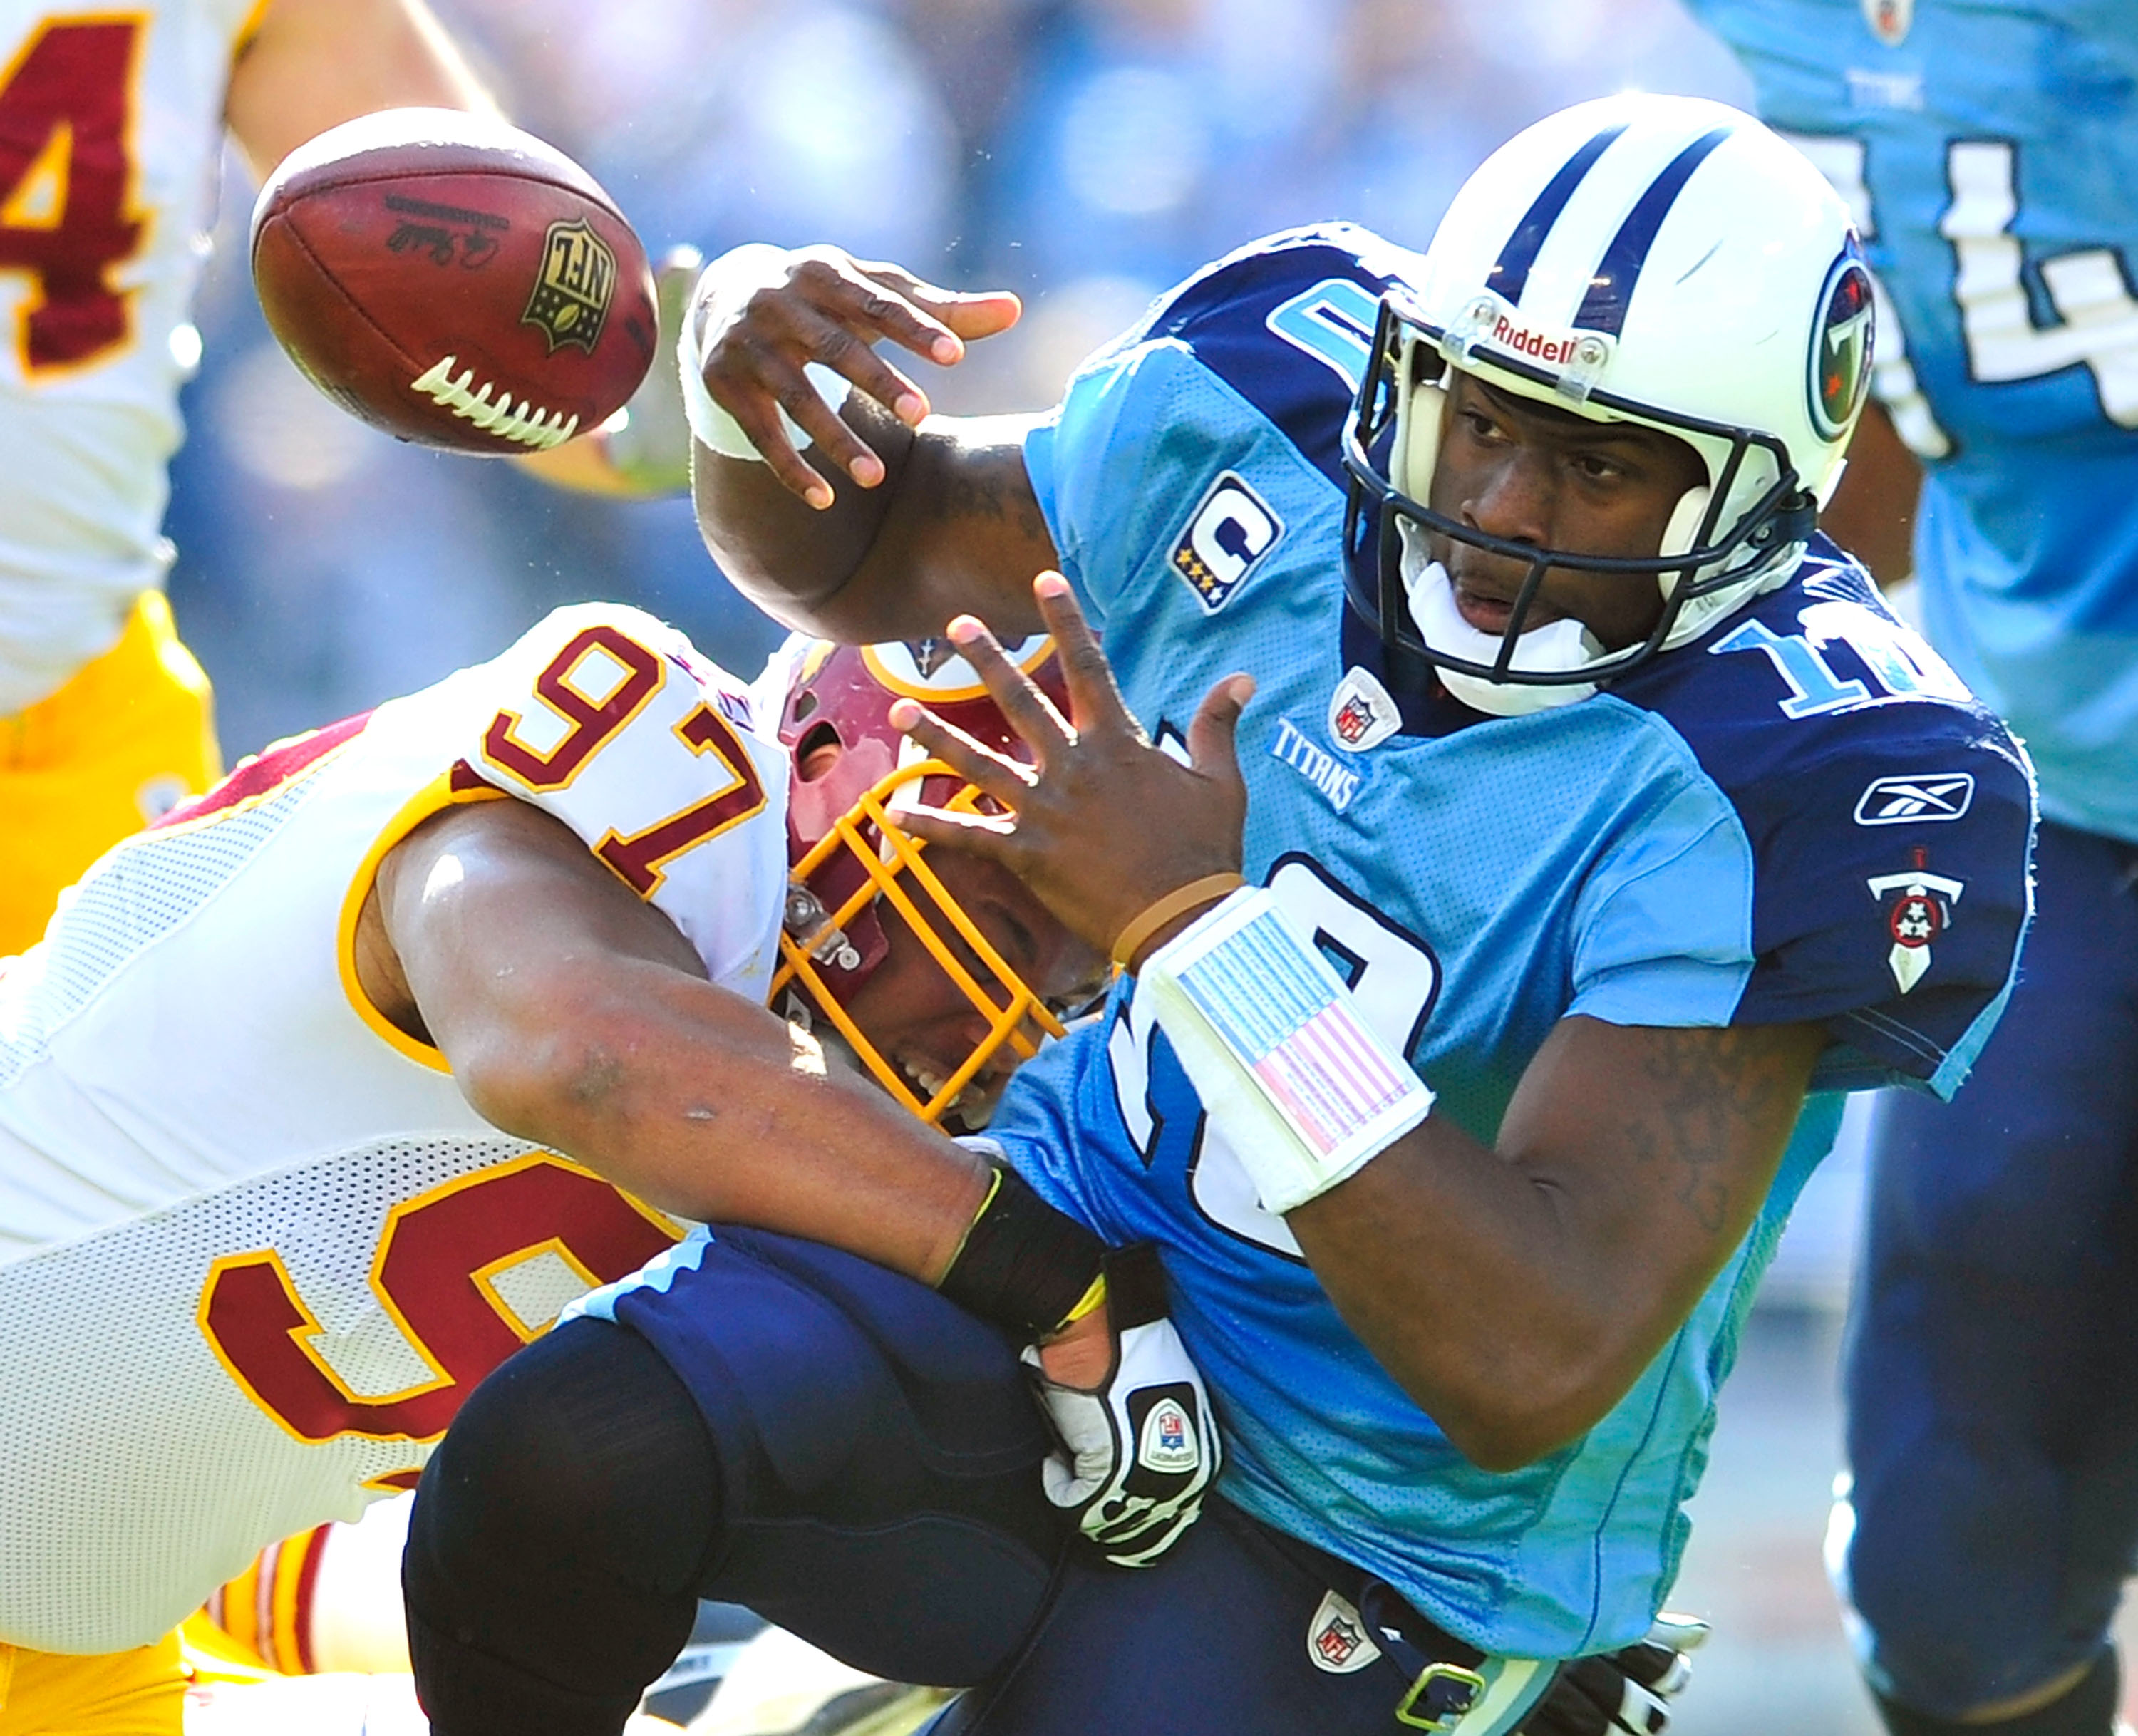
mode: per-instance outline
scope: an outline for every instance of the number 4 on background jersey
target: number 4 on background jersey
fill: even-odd
[[[25,273],[35,285],[18,316],[16,341],[25,377],[89,364],[126,343],[131,334],[127,301],[110,281],[115,268],[133,256],[145,237],[146,223],[131,210],[133,95],[144,20],[118,15],[45,22],[0,76],[0,271]]]
[[[2138,299],[2134,299],[2125,261],[2110,246],[2080,248],[2038,261],[2041,282],[2057,318],[2048,324],[2037,324],[2024,285],[2025,255],[2019,235],[2018,148],[2009,139],[1949,140],[1945,151],[1949,200],[1937,231],[1951,246],[1955,266],[1950,295],[1958,312],[1970,375],[1985,385],[2027,381],[2082,365],[2091,373],[2102,415],[2121,427],[2138,427]],[[1880,336],[1876,386],[1902,439],[1921,457],[1947,456],[1953,443],[1933,416],[1908,362],[1900,323],[1882,290],[1877,312]],[[1785,134],[1820,169],[1845,199],[1867,240],[1878,233],[1877,209],[1867,178],[1868,147],[1849,136]]]

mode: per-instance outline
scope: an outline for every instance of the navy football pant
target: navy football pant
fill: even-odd
[[[1865,1261],[1856,1292],[1845,1374],[1855,1523],[1846,1590],[1868,1626],[1873,1684],[1907,1706],[1945,1719],[2036,1688],[2100,1652],[2138,1540],[2138,848],[2045,823],[2037,851],[2038,907],[2013,998],[1970,1080],[1950,1106],[1912,1094],[1886,1093],[1874,1123]]]
[[[1400,1626],[1417,1620],[1359,1572],[1212,1500],[1201,1523],[1154,1568],[1115,1569],[1073,1538],[1040,1490],[1046,1436],[1008,1341],[924,1286],[834,1250],[762,1232],[723,1230],[700,1265],[618,1300],[617,1319],[568,1323],[507,1362],[472,1394],[423,1477],[403,1569],[417,1685],[437,1736],[611,1736],[685,1640],[700,1597],[744,1603],[851,1663],[893,1679],[977,1688],[941,1717],[941,1736],[1395,1736],[1394,1710],[1420,1662],[1388,1636],[1390,1654],[1373,1659],[1338,1633],[1339,1675],[1313,1663],[1308,1636],[1330,1591]]]

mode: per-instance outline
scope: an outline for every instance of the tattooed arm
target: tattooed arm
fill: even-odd
[[[764,258],[765,282],[754,291],[702,298],[691,314],[709,391],[735,417],[765,460],[737,459],[694,445],[694,496],[705,543],[735,584],[778,619],[853,643],[937,635],[958,612],[979,613],[1006,636],[1038,630],[1030,586],[1036,573],[1061,564],[1023,462],[1022,439],[1036,417],[932,417],[918,388],[869,346],[886,339],[940,361],[1016,317],[1014,297],[958,295],[925,285],[893,266],[864,264],[828,247]],[[851,377],[857,387],[835,415],[802,376],[807,362],[822,362]],[[788,411],[808,437],[798,451],[778,428],[777,407]]]
[[[1347,1323],[1464,1453],[1486,1469],[1512,1470],[1579,1436],[1613,1407],[1679,1326],[1748,1229],[1779,1164],[1824,1037],[1815,1026],[1716,1029],[1623,1028],[1576,1015],[1562,1022],[1527,1070],[1491,1149],[1438,1114],[1343,1184],[1291,1212],[1286,1221]]]

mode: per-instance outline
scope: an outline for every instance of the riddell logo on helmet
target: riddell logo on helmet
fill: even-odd
[[[1506,349],[1525,354],[1542,362],[1556,363],[1573,361],[1579,339],[1572,335],[1554,338],[1516,325],[1503,315],[1497,318],[1491,333],[1491,341]]]

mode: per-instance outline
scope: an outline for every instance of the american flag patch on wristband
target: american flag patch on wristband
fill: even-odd
[[[1325,1158],[1366,1126],[1421,1088],[1407,1067],[1391,1064],[1384,1047],[1364,1026],[1330,966],[1310,952],[1274,909],[1266,908],[1179,971],[1178,983],[1228,1047],[1244,1062],[1317,1156]]]

